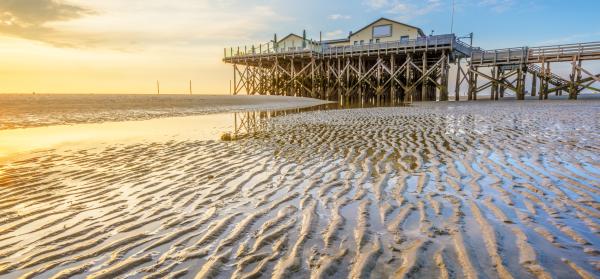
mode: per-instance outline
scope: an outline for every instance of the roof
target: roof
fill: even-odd
[[[278,40],[278,42],[282,41],[288,38],[288,37],[295,36],[302,39],[302,37],[296,34],[292,33],[290,33],[290,34],[286,36],[281,39]]]
[[[392,20],[388,18],[382,17],[370,23],[356,32],[352,32],[352,34],[358,33],[364,30],[370,26],[381,20],[385,20],[398,24],[413,28],[417,29],[419,33],[421,36],[425,36],[424,32],[420,28],[410,25],[393,20]]]
[[[322,43],[333,43],[346,42],[351,40],[348,38],[344,38],[342,39],[337,39],[323,40]]]

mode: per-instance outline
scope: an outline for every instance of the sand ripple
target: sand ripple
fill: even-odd
[[[235,142],[207,141],[175,141],[81,150],[76,148],[62,153],[46,152],[0,167],[0,277],[89,278],[135,277],[140,278],[258,278],[262,277],[339,278],[395,277],[404,278],[598,278],[600,274],[600,102],[554,102],[421,104],[408,108],[383,108],[310,112],[271,119],[267,132]]]

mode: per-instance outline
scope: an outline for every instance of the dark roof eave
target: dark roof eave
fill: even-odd
[[[322,43],[333,43],[344,42],[348,42],[351,40],[348,38],[344,38],[346,39],[339,39],[327,40],[323,40]]]

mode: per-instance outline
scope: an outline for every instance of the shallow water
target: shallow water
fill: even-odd
[[[42,151],[0,167],[0,276],[133,278],[194,277],[242,278],[259,277],[421,277],[462,278],[466,277],[513,278],[600,276],[599,248],[600,188],[600,101],[553,101],[549,102],[496,102],[416,104],[412,107],[238,114],[233,123],[213,124],[215,139],[195,137],[196,121],[179,122],[173,131],[167,121],[155,139],[155,132],[118,139],[97,139],[104,144],[69,144],[68,148]],[[238,130],[240,137],[235,141],[219,141],[217,134],[221,128]],[[241,123],[259,123],[244,127]]]
[[[223,131],[233,130],[234,114],[230,113],[215,114],[194,116],[161,118],[148,120],[69,125],[60,125],[20,129],[0,130],[0,159],[39,150],[45,150],[53,148],[68,148],[73,145],[78,148],[84,145],[92,147],[102,144],[116,143],[121,144],[130,144],[142,142],[163,142],[171,140],[216,140]]]

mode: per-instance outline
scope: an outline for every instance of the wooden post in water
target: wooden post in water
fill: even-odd
[[[192,95],[192,82],[190,79],[189,84],[189,94]]]
[[[160,94],[160,85],[158,80],[156,81],[157,87],[157,94]]]

